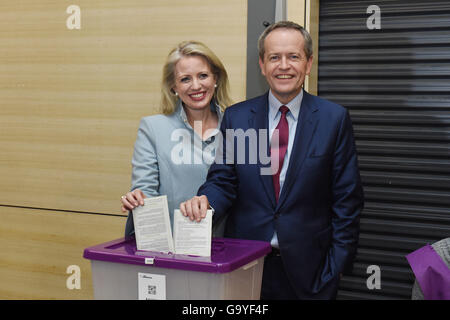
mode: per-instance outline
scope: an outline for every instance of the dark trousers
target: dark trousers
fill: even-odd
[[[265,257],[263,273],[262,285],[261,294],[261,300],[297,300],[298,298],[294,290],[291,285],[284,268],[282,259],[279,251],[275,249],[269,255]]]

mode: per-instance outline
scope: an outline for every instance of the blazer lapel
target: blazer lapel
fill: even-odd
[[[318,110],[317,106],[313,103],[312,98],[305,90],[301,105],[294,142],[291,155],[289,161],[288,169],[286,173],[285,181],[281,192],[277,207],[280,207],[286,199],[289,193],[292,183],[297,179],[298,174],[306,156],[317,125],[318,119],[316,111]]]
[[[255,104],[252,109],[252,114],[249,119],[249,128],[253,128],[257,130],[258,142],[258,162],[258,174],[262,183],[264,189],[267,195],[267,199],[271,202],[272,206],[275,207],[276,203],[273,184],[272,175],[261,175],[262,169],[266,169],[270,167],[270,162],[267,164],[261,164],[260,153],[264,152],[265,156],[270,159],[269,137],[268,120],[268,93],[267,93],[261,97],[260,103]],[[260,150],[261,146],[260,138],[265,139],[266,145],[266,150]],[[261,129],[265,130],[265,136],[260,135]]]

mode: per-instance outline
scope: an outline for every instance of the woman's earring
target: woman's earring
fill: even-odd
[[[217,84],[215,84],[214,87],[217,88]]]

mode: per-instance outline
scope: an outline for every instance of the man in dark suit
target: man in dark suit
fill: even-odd
[[[356,251],[359,234],[359,216],[363,206],[363,193],[360,179],[351,121],[347,110],[341,106],[309,94],[302,89],[305,78],[310,72],[312,64],[312,42],[308,33],[299,25],[286,20],[269,26],[262,34],[258,44],[261,70],[270,87],[270,91],[262,96],[239,103],[226,109],[220,128],[224,137],[222,149],[223,158],[217,158],[210,168],[206,182],[200,188],[197,196],[181,204],[180,209],[185,216],[199,220],[205,216],[208,206],[214,209],[214,221],[218,221],[227,216],[225,237],[270,241],[274,250],[265,259],[261,299],[335,299],[340,275],[351,267]],[[241,132],[257,131],[257,148],[252,148],[252,142],[246,141],[243,149],[236,136],[230,138],[229,129]],[[270,154],[272,171],[269,175],[265,173],[264,152],[265,141],[270,147],[266,154]],[[252,154],[241,155],[251,149],[261,155],[256,163],[251,163]]]

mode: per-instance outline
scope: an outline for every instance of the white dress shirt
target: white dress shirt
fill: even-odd
[[[281,118],[281,113],[279,110],[280,107],[284,105],[288,107],[289,111],[286,115],[287,120],[289,127],[289,134],[288,147],[284,159],[279,178],[280,186],[280,195],[282,190],[286,175],[293,146],[297,125],[300,108],[303,96],[303,90],[293,99],[287,104],[282,104],[273,94],[270,89],[268,97],[269,110],[268,114],[269,126],[269,142],[272,138],[272,135],[278,124]],[[278,240],[277,235],[275,230],[273,237],[271,241],[271,245],[276,248],[279,248]]]

